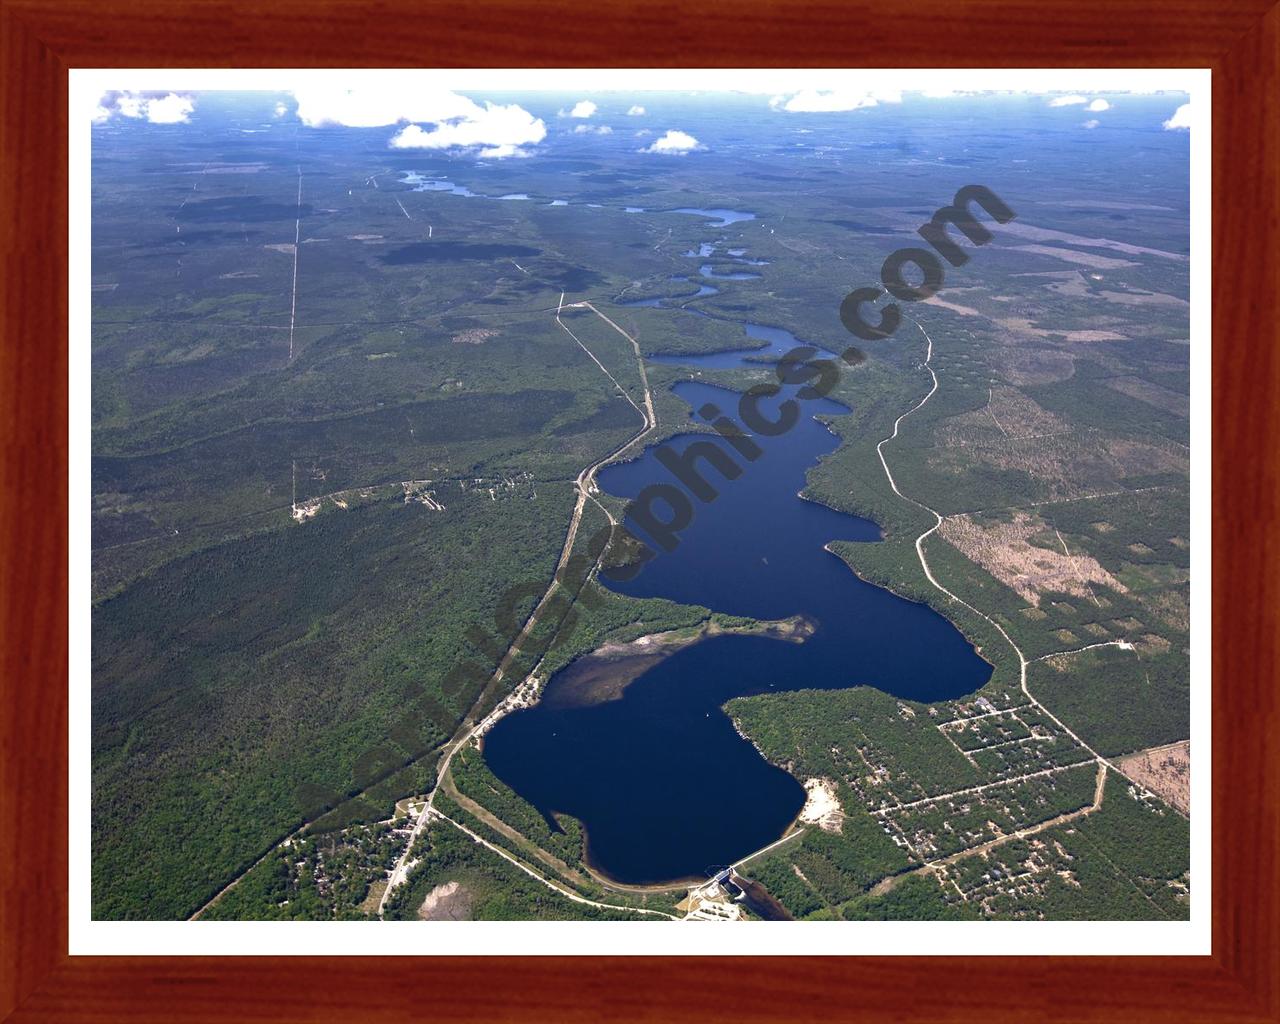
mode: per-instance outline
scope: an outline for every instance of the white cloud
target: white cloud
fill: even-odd
[[[1190,103],[1185,103],[1180,105],[1171,117],[1163,123],[1164,130],[1176,130],[1181,129],[1190,130],[1191,126],[1191,107]]]
[[[665,134],[641,152],[663,154],[682,155],[697,149],[703,148],[696,138],[682,131],[676,130],[668,130]]]
[[[775,96],[770,100],[770,108],[793,112],[840,112],[876,106],[880,103],[902,103],[901,91],[871,91],[843,90],[821,91],[806,89],[789,97]]]
[[[150,100],[146,107],[146,117],[151,123],[160,124],[186,123],[194,109],[194,103],[187,97],[171,93],[162,98]]]
[[[1084,104],[1088,102],[1087,97],[1076,94],[1056,97],[1047,104],[1051,107],[1060,107],[1078,105]]]
[[[584,119],[592,117],[597,112],[597,105],[588,100],[582,100],[577,103],[568,114],[567,116],[574,118]]]
[[[573,130],[573,134],[592,134],[607,135],[612,133],[613,129],[606,125],[594,126],[583,124],[578,124]]]
[[[526,154],[518,147],[538,143],[546,136],[545,124],[518,105],[478,104],[469,98],[447,90],[423,90],[407,79],[384,78],[372,85],[357,89],[321,87],[294,91],[299,119],[310,128],[337,125],[352,127],[376,127],[405,124],[388,142],[393,149],[478,149],[478,156],[496,159]]]
[[[116,100],[115,106],[120,113],[127,117],[138,119],[144,116],[145,105],[147,101],[140,95],[126,93],[119,96]]]
[[[274,112],[274,116],[278,118],[283,116],[287,111],[287,107],[283,102],[279,102],[275,105]]]
[[[1111,106],[1109,102],[1104,99],[1099,98],[1094,100],[1087,106],[1086,110],[1093,112],[1100,112],[1108,110]]]
[[[101,97],[92,114],[92,120],[96,123],[103,123],[116,114],[135,119],[143,119],[155,124],[187,123],[195,105],[191,96],[169,92],[108,92]]]
[[[959,97],[968,97],[992,94],[993,90],[941,88],[932,88],[919,91],[919,95],[923,98],[932,99],[945,99]]]
[[[1082,127],[1092,130],[1096,128],[1100,125],[1100,121],[1096,119],[1091,119],[1082,123]]]
[[[486,159],[527,158],[533,155],[531,151],[511,144],[500,145],[482,148],[476,154],[478,158]]]
[[[413,148],[447,148],[447,146],[439,146],[432,133],[415,124],[410,124],[401,129],[389,142],[389,147],[406,149]]]
[[[518,147],[539,143],[546,135],[545,124],[518,105],[500,105],[486,102],[483,108],[474,104],[465,116],[446,119],[426,119],[435,126],[428,130],[417,124],[408,124],[390,140],[389,146],[400,149],[466,149],[481,147],[479,156],[494,159],[528,155]]]
[[[645,107],[638,105],[632,105],[627,112],[627,116],[643,116],[647,113]]]
[[[411,81],[387,78],[362,88],[325,87],[300,89],[293,92],[297,102],[297,116],[308,127],[335,125],[354,127],[380,127],[404,122],[435,123],[481,116],[484,110],[473,101],[449,90],[422,89]]]

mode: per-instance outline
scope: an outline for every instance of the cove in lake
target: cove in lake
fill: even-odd
[[[825,545],[834,540],[873,542],[881,536],[875,523],[799,498],[806,470],[837,446],[837,437],[813,417],[847,411],[832,400],[801,401],[802,417],[793,429],[778,438],[755,438],[765,454],[730,482],[699,463],[720,497],[698,506],[675,551],[652,558],[630,582],[605,584],[629,596],[665,598],[762,620],[804,615],[817,629],[803,644],[753,636],[719,636],[680,650],[640,674],[614,699],[582,705],[556,698],[561,673],[549,681],[541,703],[501,719],[485,738],[484,755],[496,775],[545,814],[564,812],[584,823],[590,864],[610,878],[627,884],[651,884],[703,876],[777,839],[796,817],[806,797],[797,779],[768,763],[734,728],[721,706],[732,697],[804,688],[837,689],[869,684],[906,699],[933,701],[968,695],[988,680],[991,668],[948,620],[932,610],[860,580]],[[638,459],[602,470],[598,483],[613,495],[633,497],[649,484],[672,479],[648,449]],[[732,413],[739,395],[706,383],[677,383],[675,393],[695,410],[710,402]],[[702,357],[746,364],[759,350]],[[677,453],[708,435],[684,435],[667,442]],[[788,332],[756,326],[755,331],[776,331],[769,349],[791,337]]]

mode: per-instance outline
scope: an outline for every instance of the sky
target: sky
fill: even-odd
[[[334,127],[384,128],[389,149],[438,151],[494,159],[530,157],[541,151],[552,128],[570,125],[577,135],[608,135],[625,130],[637,139],[637,152],[680,158],[708,148],[683,124],[655,123],[644,102],[656,73],[608,69],[596,71],[416,71],[328,73],[276,72],[263,76],[236,72],[161,72],[157,73],[93,72],[124,83],[141,78],[141,88],[96,90],[90,118],[96,125],[124,119],[171,125],[189,123],[204,90],[263,87],[280,93],[273,114],[318,131]],[[759,97],[762,116],[827,115],[834,122],[873,108],[943,102],[992,92],[1042,96],[1045,106],[1073,118],[1082,130],[1099,129],[1126,97],[1156,95],[1169,101],[1161,126],[1167,131],[1190,131],[1194,99],[1188,92],[1188,73],[1063,71],[973,72],[916,70],[889,72],[750,70],[661,71],[665,94],[688,87],[690,96],[712,91]],[[580,96],[561,107],[552,118],[536,116],[518,102],[497,102],[472,96],[536,91]],[[613,112],[607,124],[599,104],[607,101]],[[619,98],[629,106],[621,116]]]

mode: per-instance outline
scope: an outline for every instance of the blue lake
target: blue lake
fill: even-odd
[[[739,271],[717,272],[712,264],[702,264],[699,269],[700,276],[710,279],[729,280],[753,280],[758,279],[762,276],[756,273]]]
[[[475,193],[464,186],[460,186],[447,180],[427,178],[415,172],[409,171],[404,173],[401,182],[413,186],[412,191],[439,191],[461,196],[476,197]]]
[[[736,349],[700,355],[672,354],[657,354],[647,357],[649,362],[703,369],[726,369],[750,367],[758,367],[761,361],[771,362],[781,359],[786,353],[803,344],[790,332],[780,328],[746,322],[743,326],[745,332],[750,338],[768,343],[763,347],[748,349]],[[825,350],[818,348],[819,357],[838,358]],[[699,311],[691,308],[684,312],[695,313]]]
[[[738,222],[755,220],[755,213],[716,208],[707,209],[701,208],[678,208],[672,212],[695,215],[711,219],[715,222],[710,226],[717,227],[723,227]]]
[[[837,438],[813,416],[839,414],[844,407],[823,399],[800,401],[801,416],[792,430],[776,438],[755,438],[765,454],[752,463],[734,455],[742,474],[727,481],[701,460],[702,475],[720,494],[710,503],[699,503],[674,552],[660,552],[629,581],[605,584],[636,597],[663,597],[732,614],[772,619],[802,614],[818,626],[803,644],[761,637],[718,636],[685,648],[649,667],[607,701],[565,697],[574,665],[552,677],[538,706],[504,717],[485,738],[485,756],[496,775],[545,813],[564,812],[584,822],[590,864],[617,881],[640,885],[703,876],[779,838],[804,805],[804,790],[793,777],[769,764],[736,732],[721,706],[735,696],[806,688],[831,689],[870,685],[905,698],[929,701],[963,696],[985,683],[992,669],[952,625],[938,613],[859,580],[825,545],[836,539],[874,543],[880,536],[876,524],[799,498],[807,470],[837,446]],[[632,499],[651,483],[673,483],[670,473],[648,449],[639,459],[600,472],[602,489]],[[739,422],[737,393],[709,385],[685,381],[674,392],[696,411],[712,403]],[[770,351],[795,338],[783,330],[752,325],[751,336],[770,341]],[[707,357],[738,366],[761,352],[740,352]],[[667,443],[678,453],[709,435],[682,435]],[[793,388],[761,405],[768,416]]]
[[[684,308],[679,304],[701,297],[718,294],[720,289],[710,285],[700,284],[697,292],[690,296],[684,296],[667,299],[657,297],[621,302],[617,304],[623,307],[678,308]],[[671,281],[688,281],[687,277],[676,276],[672,275]],[[700,311],[688,307],[687,312],[695,313]]]

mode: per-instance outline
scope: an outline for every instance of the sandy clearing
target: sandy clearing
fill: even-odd
[[[806,793],[806,802],[799,815],[800,822],[807,824],[815,824],[824,831],[839,833],[842,827],[844,816],[837,794],[835,781],[823,778],[810,778],[804,782]]]
[[[944,300],[934,295],[922,301],[926,304],[949,310],[962,315],[973,316],[984,316],[981,312],[973,308]]]
[[[1127,336],[1109,330],[1089,329],[1069,330],[1059,332],[1069,342],[1084,343],[1128,340]]]
[[[943,520],[939,533],[960,552],[1017,593],[1031,604],[1038,607],[1043,593],[1051,591],[1095,600],[1091,585],[1096,583],[1122,593],[1128,589],[1092,556],[1078,550],[1071,553],[1031,544],[1030,537],[1047,529],[1046,524],[1040,518],[1019,510],[1014,512],[1011,523],[988,519],[980,521],[973,515],[952,516]]]
[[[1024,317],[1006,317],[1004,318],[991,318],[992,322],[1015,334],[1033,338],[1044,338],[1061,337],[1070,342],[1091,342],[1127,340],[1126,336],[1109,330],[1093,329],[1047,329],[1036,326],[1035,321]]]
[[[1188,257],[1182,254],[1101,238],[1092,238],[1055,230],[1040,228],[1022,221],[1016,221],[1001,225],[1000,230],[1005,233],[1035,241],[1050,241],[1093,248],[1104,248],[1130,255],[1151,255],[1178,262],[1188,262]]]
[[[1189,302],[1168,294],[1142,291],[1120,292],[1105,290],[1099,292],[1100,297],[1108,301],[1116,304],[1136,306],[1159,305],[1167,305],[1182,308],[1189,308]]]
[[[418,911],[418,917],[422,920],[465,920],[469,918],[472,900],[470,892],[462,887],[458,881],[449,881],[436,886],[425,898]]]
[[[1070,432],[1070,424],[1039,406],[1036,402],[1015,388],[997,385],[990,387],[987,407],[947,418],[940,424],[937,434],[938,444],[950,447],[1007,439],[1034,438]]]
[[[1125,260],[1072,250],[1040,245],[1015,246],[1015,251],[1055,257],[1064,261],[1090,267],[1096,269],[1117,269],[1138,265],[1133,261]]]
[[[1124,775],[1152,792],[1185,815],[1190,811],[1190,743],[1184,740],[1167,745],[1144,750],[1116,760],[1116,766]]]

